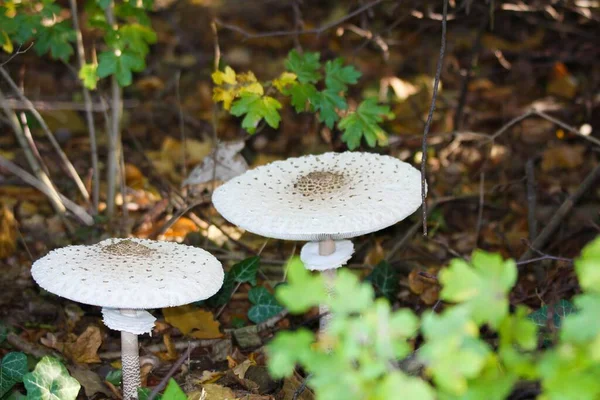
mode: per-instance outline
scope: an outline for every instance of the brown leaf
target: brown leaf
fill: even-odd
[[[163,314],[167,322],[181,331],[184,335],[188,335],[198,339],[206,339],[223,337],[219,329],[219,322],[215,321],[212,313],[201,309],[191,305],[183,305],[185,306],[163,308]]]
[[[99,328],[95,326],[88,326],[86,330],[73,342],[65,343],[64,349],[67,356],[74,361],[80,363],[96,363],[101,361],[97,353],[102,343],[102,336]]]
[[[11,210],[3,204],[0,204],[0,259],[10,257],[16,251],[17,245],[17,223]]]
[[[583,165],[583,155],[585,151],[585,147],[582,145],[571,145],[563,144],[555,147],[549,148],[544,151],[541,167],[544,172],[547,172],[556,169],[573,169]]]

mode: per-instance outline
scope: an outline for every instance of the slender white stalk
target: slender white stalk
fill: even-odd
[[[329,307],[327,305],[321,304],[319,307],[319,313],[321,316],[319,328],[319,335],[325,332],[332,318]],[[336,274],[336,269],[323,270],[321,274],[325,280],[326,290],[329,297],[333,297],[334,282]],[[319,242],[319,255],[324,256],[330,255],[334,253],[336,248],[335,243],[331,238]]]
[[[138,389],[141,385],[140,365],[139,360],[138,337],[137,335],[123,330],[121,334],[122,372],[123,400],[138,400]],[[123,315],[136,316],[136,310],[119,310]]]

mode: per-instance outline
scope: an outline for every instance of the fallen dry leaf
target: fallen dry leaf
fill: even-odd
[[[74,341],[76,342],[65,343],[64,348],[65,354],[74,361],[80,363],[96,363],[101,361],[97,353],[102,343],[102,336],[100,330],[97,326],[88,326],[86,330]]]
[[[17,245],[17,223],[11,210],[3,204],[0,204],[0,259],[10,257],[16,251]]]
[[[201,398],[207,400],[235,400],[237,399],[232,389],[220,385],[214,384],[204,384],[202,390],[203,388],[203,394]]]
[[[178,329],[184,334],[199,339],[209,339],[223,337],[219,329],[220,325],[218,321],[215,321],[212,313],[208,311],[203,310],[192,305],[183,305],[185,306],[163,308],[163,314],[167,322]]]
[[[564,144],[546,149],[543,153],[543,155],[541,167],[544,172],[547,172],[556,169],[573,169],[583,165],[583,155],[585,151],[585,147],[582,145],[570,145]]]

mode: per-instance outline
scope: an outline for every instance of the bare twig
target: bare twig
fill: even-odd
[[[362,13],[384,1],[385,0],[375,0],[369,3],[368,3],[352,12],[336,20],[317,28],[305,30],[285,30],[255,33],[249,32],[237,26],[225,23],[219,19],[215,19],[216,23],[224,28],[234,31],[242,35],[247,39],[252,39],[270,37],[293,36],[311,34],[319,35],[328,30]]]
[[[427,210],[426,197],[427,186],[426,181],[427,155],[427,136],[429,132],[432,121],[435,108],[443,62],[444,58],[446,42],[447,21],[448,7],[448,0],[444,0],[443,5],[442,32],[440,49],[433,89],[432,100],[426,124],[424,129],[422,141],[421,177],[422,214],[422,219],[423,235],[427,236],[427,220],[428,214]]]
[[[22,50],[22,45],[19,45],[19,46],[16,51],[12,54],[11,55],[7,60],[2,63],[0,63],[0,67],[2,67],[9,63],[10,61],[19,55],[22,54],[26,53],[34,44],[34,42],[33,42],[29,44],[29,45],[26,49]]]
[[[91,95],[89,90],[82,84],[82,91],[84,100],[86,119],[90,141],[91,162],[92,170],[92,196],[93,214],[95,215],[98,211],[100,186],[99,173],[98,156],[94,120],[92,108],[93,108]],[[76,34],[76,52],[79,70],[85,65],[85,50],[81,31],[79,25],[77,4],[77,0],[69,0],[71,9],[73,28]]]
[[[61,194],[55,191],[53,187],[36,178],[10,161],[0,155],[0,167],[7,169],[8,171],[17,176],[26,183],[32,186],[46,195],[49,199],[53,199],[56,195],[60,201],[59,204],[64,208],[70,211],[84,223],[89,226],[93,225],[94,223],[92,216],[87,213],[86,210]]]
[[[180,358],[176,361],[168,372],[163,378],[157,386],[153,389],[151,393],[148,397],[148,400],[153,400],[163,388],[165,388],[169,380],[177,371],[184,363],[187,359],[188,360],[194,347],[188,344],[188,348],[186,352],[180,356]]]
[[[16,95],[27,105],[27,109],[36,119],[56,152],[85,200],[89,202],[89,194],[83,182],[72,164],[64,152],[43,118],[26,96],[22,92],[4,68],[0,66],[0,73]]]
[[[587,176],[575,192],[566,199],[555,213],[549,222],[535,239],[531,245],[532,248],[528,249],[520,258],[519,261],[524,261],[529,259],[535,251],[531,249],[541,249],[547,242],[563,220],[579,200],[589,189],[600,175],[600,164],[598,164]]]

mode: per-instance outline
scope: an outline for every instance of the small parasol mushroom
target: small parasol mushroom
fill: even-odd
[[[138,398],[137,390],[140,385],[140,367],[137,335],[151,332],[155,319],[151,314],[143,310],[183,305],[211,297],[222,287],[224,276],[222,265],[214,256],[202,249],[175,243],[138,239],[108,239],[91,246],[70,246],[54,250],[34,263],[31,270],[34,280],[44,289],[59,296],[78,302],[102,307],[104,322],[109,328],[121,331],[123,386],[123,398],[127,400]]]

